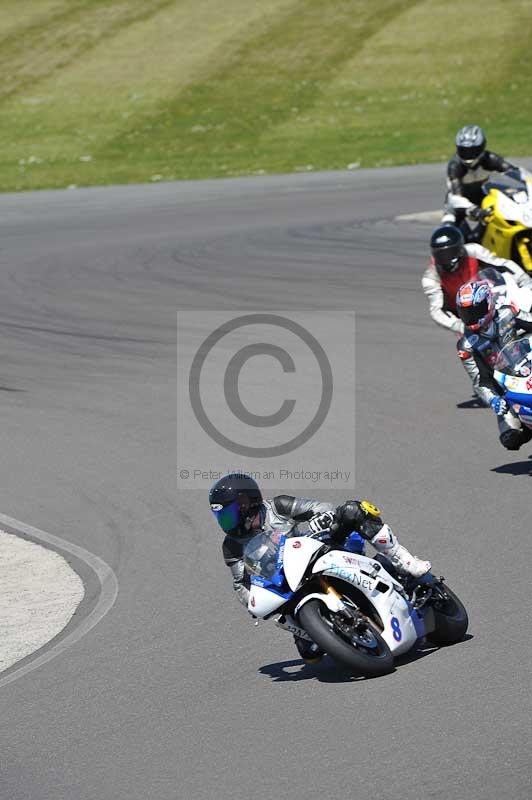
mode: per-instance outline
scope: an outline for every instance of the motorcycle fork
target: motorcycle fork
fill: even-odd
[[[320,577],[319,582],[321,587],[326,593],[330,594],[334,597],[341,602],[343,602],[342,596],[322,577]]]
[[[369,625],[371,628],[371,620],[367,617],[357,608],[351,609],[348,604],[346,604],[342,595],[331,586],[328,583],[323,577],[320,577],[319,581],[322,588],[325,592],[332,595],[343,604],[344,608],[340,613],[350,621],[350,623],[354,623],[354,629],[363,631]]]
[[[331,595],[343,605],[343,610],[338,613],[348,618],[355,619],[355,616],[349,606],[345,603],[344,599],[340,593],[333,587],[322,577],[319,578],[319,583],[321,587],[324,592]]]

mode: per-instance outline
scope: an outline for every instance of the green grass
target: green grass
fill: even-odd
[[[532,154],[532,2],[525,0],[371,0],[61,0],[41,0],[35,3],[0,0],[0,189],[7,190],[280,172],[441,161],[451,154],[455,129],[471,121],[485,126],[493,149],[514,156]]]

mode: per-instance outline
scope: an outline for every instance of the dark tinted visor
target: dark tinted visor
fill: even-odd
[[[480,320],[488,314],[489,307],[488,300],[486,299],[479,304],[468,307],[460,307],[459,313],[462,320],[466,326],[478,323]]]
[[[480,157],[484,151],[484,145],[468,146],[462,146],[458,145],[457,148],[457,154],[461,160],[466,161],[473,161]]]
[[[238,529],[240,521],[240,506],[238,500],[236,500],[220,509],[210,507],[218,523],[224,532],[229,533],[234,530]]]
[[[461,255],[461,248],[454,246],[448,247],[450,248],[437,249],[433,251],[436,264],[445,269],[451,269],[451,270],[457,266]]]

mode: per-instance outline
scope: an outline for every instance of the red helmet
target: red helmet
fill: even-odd
[[[473,281],[462,285],[458,291],[456,298],[457,311],[466,328],[472,331],[478,331],[486,328],[491,322],[495,315],[495,300],[489,283],[485,280]]]

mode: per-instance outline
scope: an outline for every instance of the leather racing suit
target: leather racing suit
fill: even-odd
[[[423,290],[429,301],[429,312],[432,318],[438,325],[460,334],[464,334],[464,325],[461,319],[457,316],[456,295],[460,286],[474,279],[479,271],[487,267],[495,267],[497,271],[513,278],[517,286],[512,290],[510,299],[527,312],[532,308],[532,279],[521,267],[511,260],[498,257],[480,244],[471,243],[464,245],[467,255],[461,259],[459,267],[453,272],[438,272],[433,257],[422,277]]]
[[[519,169],[496,153],[486,150],[478,162],[472,167],[468,166],[455,154],[449,161],[447,167],[447,192],[445,200],[442,221],[457,225],[462,229],[466,240],[479,239],[482,234],[482,226],[477,226],[477,230],[472,230],[466,223],[467,212],[471,209],[480,207],[484,194],[482,188],[493,172],[503,173],[511,169]]]
[[[221,547],[226,565],[230,568],[233,579],[233,587],[241,603],[247,607],[249,595],[250,578],[245,569],[243,555],[245,545],[261,531],[274,530],[289,534],[297,523],[307,521],[319,514],[329,513],[341,521],[336,532],[329,534],[329,540],[341,547],[351,532],[355,530],[365,539],[371,542],[377,550],[387,554],[390,548],[401,548],[390,528],[383,522],[377,509],[366,501],[350,501],[337,508],[330,503],[285,495],[279,495],[270,500],[263,501],[261,511],[263,521],[260,529],[253,530],[248,537],[235,537],[227,534]]]
[[[504,390],[493,378],[493,366],[500,350],[507,344],[517,338],[521,332],[532,332],[532,315],[521,312],[509,305],[502,304],[497,307],[494,319],[486,329],[475,333],[468,331],[460,338],[457,344],[458,354],[467,373],[472,381],[474,392],[484,406],[490,406],[491,400],[504,394]],[[506,414],[497,417],[500,441],[507,450],[518,450],[520,446],[532,438],[532,430],[523,427],[514,412],[510,409]]]

